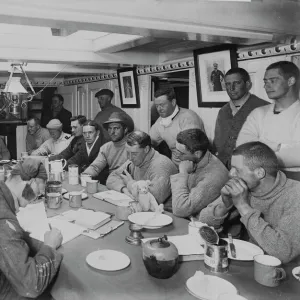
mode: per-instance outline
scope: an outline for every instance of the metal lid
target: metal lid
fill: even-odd
[[[170,247],[170,243],[167,241],[167,237],[165,234],[163,237],[153,240],[150,241],[151,246],[155,248],[166,248]]]

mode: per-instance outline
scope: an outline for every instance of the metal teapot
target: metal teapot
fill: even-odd
[[[157,239],[147,241],[147,242],[142,244],[143,257],[143,261],[146,268],[149,274],[155,278],[164,279],[172,277],[178,269],[178,265],[179,257],[178,250],[175,245],[171,242],[167,240],[167,236],[166,235],[162,237]]]

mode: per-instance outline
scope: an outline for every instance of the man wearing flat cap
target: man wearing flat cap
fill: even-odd
[[[33,151],[31,155],[36,156],[45,156],[51,154],[58,154],[68,147],[73,138],[70,134],[67,134],[62,131],[62,123],[57,119],[52,119],[46,126],[49,131],[51,138],[44,142],[39,148],[34,151]]]
[[[97,123],[102,126],[104,122],[105,122],[109,119],[110,115],[114,112],[124,112],[122,109],[116,106],[111,103],[113,96],[114,98],[114,94],[111,90],[107,89],[102,89],[96,93],[95,96],[98,100],[98,104],[99,104],[101,110],[96,116],[94,120]],[[104,130],[105,137],[109,139],[109,137],[108,133]]]
[[[113,112],[109,118],[106,122],[104,122],[103,126],[107,131],[110,137],[111,141],[107,143],[100,147],[99,153],[95,160],[91,164],[84,172],[84,174],[88,174],[95,178],[107,167],[109,168],[109,173],[117,169],[127,161],[127,154],[125,146],[127,139],[127,135],[134,130],[134,123],[132,119],[129,115],[124,112]]]
[[[17,219],[16,215],[20,207],[24,207],[36,200],[39,194],[43,192],[47,176],[46,171],[42,163],[38,160],[28,157],[25,161],[18,164],[12,171],[6,182],[0,182],[0,287],[0,300],[17,300],[35,298],[42,294],[52,281],[56,274],[62,260],[63,255],[56,250],[61,245],[62,239],[61,231],[54,228],[44,234],[44,243],[40,242],[37,248],[37,241],[31,240],[21,227]]]

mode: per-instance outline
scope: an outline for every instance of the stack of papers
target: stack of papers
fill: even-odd
[[[203,260],[204,258],[204,249],[194,237],[190,235],[182,235],[180,236],[168,236],[168,241],[172,242],[175,245],[178,250],[179,256],[180,261]],[[148,240],[156,239],[159,237],[153,238],[154,237],[150,238],[146,238],[142,239],[142,240],[145,244]]]
[[[58,216],[54,217],[56,219],[62,220],[64,221],[73,222],[78,225],[87,229],[95,230],[106,223],[110,221],[111,217],[112,216],[108,214],[100,211],[93,212],[95,211],[83,209],[79,209],[77,210],[70,210],[65,212]]]
[[[119,206],[129,206],[130,202],[133,202],[134,200],[125,194],[112,190],[107,190],[109,191],[100,192],[93,194],[94,197],[98,199],[106,201],[114,205]]]

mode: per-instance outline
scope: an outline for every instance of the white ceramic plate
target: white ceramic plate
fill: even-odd
[[[86,193],[82,193],[82,200],[84,200],[88,198],[88,195]],[[63,193],[63,197],[68,200],[69,200],[69,192],[68,192],[64,194]]]
[[[89,254],[86,258],[86,262],[92,267],[100,270],[109,271],[114,271],[121,270],[127,267],[130,263],[130,258],[125,254],[121,252],[113,250],[99,250]]]
[[[10,160],[0,160],[0,164],[5,164],[10,162]]]
[[[292,273],[295,278],[300,281],[300,275],[297,276],[297,274],[300,274],[300,266],[296,267],[292,270]]]
[[[244,240],[233,239],[233,244],[235,245],[236,251],[236,258],[233,258],[231,255],[230,249],[228,246],[228,257],[231,259],[235,260],[248,261],[252,261],[254,256],[260,254],[264,254],[263,250],[259,247],[249,242],[243,241]],[[223,238],[228,242],[229,242],[227,238]]]
[[[174,221],[173,220],[170,216],[163,214],[159,214],[154,217],[155,212],[137,212],[139,213],[135,213],[128,216],[128,220],[133,223],[137,224],[144,227],[144,228],[151,229],[157,229],[170,224]]]
[[[199,299],[206,300],[217,300],[218,296],[225,293],[232,294],[237,294],[237,290],[234,285],[230,283],[230,282],[219,277],[209,275],[205,275],[203,278],[196,276],[189,278],[186,283],[186,287],[187,291],[195,297]]]

